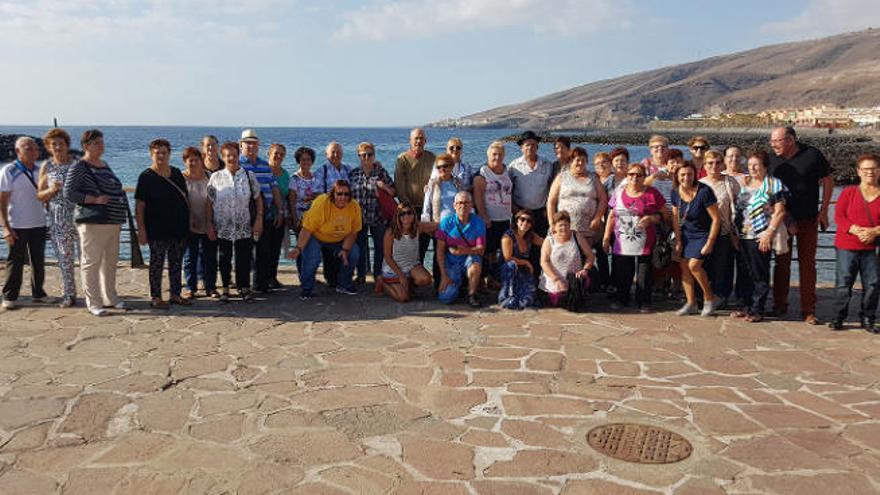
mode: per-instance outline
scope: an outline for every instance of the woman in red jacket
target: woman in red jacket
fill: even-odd
[[[833,330],[842,330],[846,318],[853,285],[857,275],[861,278],[863,293],[860,310],[861,327],[872,333],[880,333],[874,321],[880,295],[880,264],[877,257],[876,240],[880,233],[880,186],[878,186],[878,172],[880,172],[880,155],[863,155],[857,159],[857,169],[860,182],[858,186],[849,186],[841,192],[835,210],[835,220],[837,227],[835,239],[836,255],[836,285],[835,316],[828,326]]]

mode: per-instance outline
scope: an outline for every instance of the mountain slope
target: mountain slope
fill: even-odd
[[[800,107],[826,103],[850,107],[868,107],[880,104],[880,30],[869,30],[821,39],[767,46],[747,51],[595,82],[521,103],[501,107],[462,117],[458,122],[481,126],[553,128],[573,128],[638,125],[657,117],[661,119],[676,119],[695,113],[713,114],[721,112],[757,112],[771,108]]]

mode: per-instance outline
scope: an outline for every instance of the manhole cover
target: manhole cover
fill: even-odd
[[[587,440],[590,446],[602,453],[611,457],[629,462],[644,464],[663,464],[674,463],[688,458],[693,450],[691,444],[682,436],[666,429],[632,423],[617,423],[596,427],[587,434]]]

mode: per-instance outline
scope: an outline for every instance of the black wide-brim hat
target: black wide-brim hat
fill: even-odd
[[[521,146],[525,141],[530,140],[534,140],[540,144],[541,138],[537,134],[530,130],[527,130],[521,134],[520,138],[516,141],[517,145]]]

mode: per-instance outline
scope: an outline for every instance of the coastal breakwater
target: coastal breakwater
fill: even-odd
[[[697,129],[658,130],[642,129],[594,131],[582,133],[564,133],[571,138],[573,143],[587,143],[605,145],[646,145],[651,136],[658,133],[668,137],[672,146],[686,146],[689,139],[697,135],[706,137],[713,149],[723,151],[726,147],[734,145],[741,147],[746,152],[753,149],[764,149],[769,152],[769,129],[749,131]],[[798,140],[822,150],[831,165],[836,184],[850,184],[857,181],[854,167],[856,157],[866,153],[880,154],[880,140],[871,135],[865,134],[837,133],[829,134],[824,130],[813,129],[805,130],[798,129]],[[540,132],[543,142],[552,143],[556,136],[563,133]],[[520,136],[512,135],[502,139],[513,142]]]

